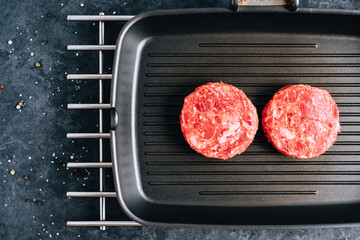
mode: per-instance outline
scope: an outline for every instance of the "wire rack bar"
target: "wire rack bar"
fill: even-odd
[[[67,224],[67,226],[75,227],[90,226],[112,226],[125,227],[138,226],[142,226],[142,225],[134,221],[68,221]]]
[[[68,21],[128,21],[134,17],[133,15],[68,15],[67,18]]]
[[[110,138],[110,133],[68,133],[67,136],[67,138],[76,138],[74,139],[83,138],[96,138],[100,139],[105,138]]]
[[[68,164],[67,162],[67,167],[70,168],[112,168],[112,163],[110,162],[104,162],[100,163],[98,162],[85,162],[81,163],[77,162],[69,162]]]
[[[112,78],[112,74],[68,74],[67,77],[67,79],[72,80],[72,79],[81,80],[97,80],[101,79],[106,80],[111,80]]]
[[[112,197],[110,198],[115,198],[116,196],[116,192],[67,192],[67,197],[94,197],[107,198]]]
[[[103,143],[103,138],[110,138],[110,133],[103,133],[103,109],[110,109],[110,104],[103,103],[103,80],[112,80],[112,74],[103,74],[103,51],[115,50],[116,46],[114,45],[104,45],[105,41],[105,29],[104,22],[109,21],[127,21],[135,17],[131,15],[112,15],[107,16],[102,13],[98,15],[68,15],[68,21],[95,21],[99,22],[99,40],[98,45],[68,45],[68,50],[92,50],[99,51],[99,70],[97,74],[68,74],[66,79],[73,80],[99,80],[99,102],[92,104],[78,104],[74,103],[68,104],[68,109],[95,109],[99,111],[99,133],[68,133],[66,138],[90,138],[99,139],[99,162],[87,162],[81,163],[75,162],[71,162],[66,165],[70,168],[99,168],[99,192],[68,192],[67,197],[95,197],[99,198],[100,204],[100,221],[68,221],[66,226],[95,226],[100,227],[101,230],[105,230],[107,226],[142,226],[138,223],[133,221],[106,221],[105,208],[105,198],[112,197],[116,197],[116,192],[105,192],[105,187],[104,168],[112,168],[112,163],[103,161],[104,154]]]
[[[67,107],[69,109],[111,109],[110,104],[68,104]]]
[[[117,45],[68,45],[67,48],[67,50],[80,50],[78,51],[85,50],[95,50],[99,51],[100,50],[104,51],[109,50],[115,50],[116,46]]]
[[[105,221],[106,217],[105,204],[105,202],[106,204],[104,196],[99,198],[100,202],[100,221]],[[105,31],[104,27],[104,23],[103,21],[99,21],[99,45],[104,45],[105,41],[104,32]],[[102,192],[104,191],[105,187],[104,169],[100,167],[99,172],[99,191]],[[103,102],[103,80],[99,78],[99,103],[102,104]],[[99,140],[99,162],[103,163],[103,140],[101,137]],[[103,74],[103,54],[102,50],[99,50],[99,74]],[[99,109],[99,133],[103,133],[103,113],[102,109]],[[106,230],[105,226],[100,226],[101,231],[102,230]],[[103,16],[104,14],[103,12],[98,15]]]

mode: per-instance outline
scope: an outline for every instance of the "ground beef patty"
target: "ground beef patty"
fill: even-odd
[[[242,91],[235,87],[224,83],[209,83],[199,87],[192,93],[185,98],[183,107],[180,118],[181,129],[186,140],[192,148],[206,157],[225,159],[230,158],[237,154],[243,153],[253,140],[258,127],[258,118],[256,108]]]
[[[289,85],[278,90],[270,101],[266,105],[262,113],[262,123],[265,134],[269,140],[277,150],[286,155],[293,157],[305,159],[317,157],[329,149],[333,145],[336,140],[337,135],[340,130],[339,115],[338,107],[328,92],[322,89],[305,85]]]

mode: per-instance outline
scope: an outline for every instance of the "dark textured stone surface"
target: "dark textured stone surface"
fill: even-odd
[[[91,140],[70,140],[65,138],[66,132],[96,132],[97,122],[97,111],[68,111],[65,104],[72,102],[97,102],[97,81],[66,81],[66,73],[97,72],[97,54],[90,52],[66,52],[66,44],[97,44],[97,24],[86,22],[66,22],[67,14],[97,14],[102,11],[108,14],[136,14],[147,10],[158,9],[198,7],[227,7],[228,0],[171,1],[161,0],[128,0],[84,1],[84,7],[80,7],[81,0],[47,0],[8,1],[0,0],[0,63],[0,84],[4,85],[0,93],[0,239],[184,239],[360,239],[360,228],[313,229],[305,230],[258,230],[254,231],[228,230],[172,229],[138,227],[110,228],[106,231],[100,231],[97,227],[87,228],[76,228],[66,227],[66,220],[98,220],[98,199],[68,199],[65,191],[96,191],[98,186],[98,172],[94,170],[68,170],[65,165],[73,154],[78,161],[96,161],[98,156],[97,141]],[[340,0],[323,0],[313,1],[301,1],[302,7],[350,9],[360,9],[360,1]],[[127,219],[121,211],[115,199],[109,199],[107,203],[109,220]],[[108,44],[113,44],[121,24],[109,24],[107,28],[110,35]],[[110,72],[112,55],[107,54],[106,70]],[[16,105],[21,101],[25,102],[21,110],[17,110]],[[111,183],[111,174],[107,171],[107,182]],[[36,62],[40,63],[41,67],[35,68]],[[15,175],[10,174],[10,170],[15,170]],[[113,190],[110,183],[108,189]],[[35,56],[29,56],[32,51]]]

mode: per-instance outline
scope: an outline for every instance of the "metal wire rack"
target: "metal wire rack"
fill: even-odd
[[[103,80],[112,80],[112,74],[103,74],[103,51],[110,50],[115,50],[115,45],[104,45],[105,41],[105,21],[127,21],[134,17],[130,15],[104,15],[104,13],[100,13],[99,15],[68,15],[68,21],[97,21],[99,24],[99,36],[98,45],[68,45],[67,50],[78,50],[76,51],[87,50],[98,51],[99,57],[99,74],[68,74],[67,79],[79,79],[98,80],[99,82],[99,103],[95,104],[88,104],[84,103],[78,104],[68,104],[68,109],[93,109],[99,111],[99,133],[68,133],[66,138],[88,138],[99,139],[99,162],[84,162],[80,163],[76,162],[69,162],[66,167],[73,168],[99,168],[99,192],[67,192],[67,197],[94,197],[99,198],[100,204],[100,214],[99,221],[68,221],[66,226],[99,226],[101,230],[105,230],[107,226],[142,226],[138,223],[133,221],[107,221],[105,212],[106,206],[106,198],[116,197],[116,192],[104,192],[105,187],[104,168],[112,168],[112,162],[104,162],[103,155],[104,157],[103,139],[110,138],[110,133],[103,132],[103,109],[110,109],[110,103],[104,103],[103,94]]]

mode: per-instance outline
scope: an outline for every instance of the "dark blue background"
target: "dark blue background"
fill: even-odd
[[[71,52],[66,50],[67,44],[97,44],[98,25],[91,22],[66,22],[67,14],[97,14],[101,12],[108,14],[137,14],[147,10],[160,9],[199,7],[228,7],[228,0],[179,0],[175,1],[157,0],[109,0],[97,1],[65,0],[61,1],[51,0],[0,0],[0,84],[5,85],[0,91],[0,239],[233,239],[360,239],[360,228],[313,229],[297,230],[256,230],[252,231],[232,230],[169,229],[142,227],[113,227],[101,232],[98,227],[66,227],[66,220],[98,220],[99,204],[97,199],[70,199],[66,197],[66,191],[98,191],[98,170],[94,169],[74,171],[65,167],[72,154],[76,158],[72,161],[97,161],[98,153],[96,140],[73,140],[65,138],[67,132],[97,132],[97,111],[71,110],[65,109],[68,103],[84,102],[91,103],[97,102],[97,81],[66,81],[66,73],[97,73],[97,52]],[[301,2],[301,7],[347,9],[360,9],[360,1],[352,0],[306,0]],[[115,199],[108,199],[107,204],[107,214],[108,220],[128,219],[121,211]],[[108,37],[106,44],[113,44],[122,24],[111,23],[106,26]],[[106,53],[106,72],[111,72],[112,53]],[[107,171],[106,180],[109,186],[107,190],[112,191],[111,171]],[[20,111],[15,108],[19,101],[25,102]],[[38,68],[34,67],[36,62],[42,65]],[[11,175],[10,170],[15,170],[15,174]],[[8,44],[8,40],[12,40],[12,45]],[[29,56],[32,51],[35,56]],[[30,177],[25,181],[24,176]],[[82,1],[85,5],[80,7]]]

